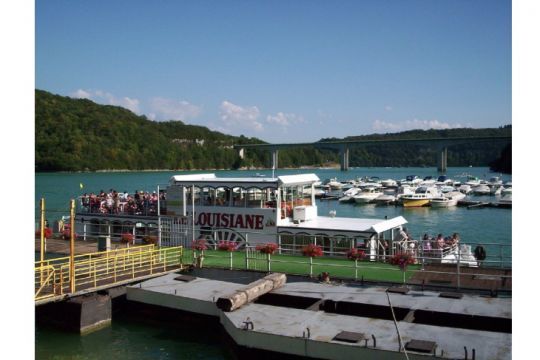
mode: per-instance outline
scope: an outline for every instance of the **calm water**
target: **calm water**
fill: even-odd
[[[196,336],[174,332],[174,336],[165,328],[138,324],[126,319],[114,320],[112,327],[82,337],[45,328],[36,328],[36,358],[73,359],[98,359],[108,357],[128,359],[223,359],[227,356],[217,341],[213,341],[204,336]],[[417,239],[424,233],[449,235],[454,232],[459,232],[463,242],[475,243],[479,242],[486,243],[511,244],[511,210],[490,208],[470,210],[456,207],[448,209],[410,208],[387,206],[340,204],[336,201],[317,201],[319,215],[327,215],[330,210],[337,210],[337,216],[347,217],[378,218],[403,216],[410,222],[407,226],[410,234]],[[38,216],[39,198],[46,198],[47,218],[50,222],[69,213],[69,199],[85,192],[96,192],[112,189],[132,193],[136,190],[155,190],[158,184],[163,189],[171,176],[182,172],[131,172],[127,173],[69,173],[36,174],[36,220]],[[303,173],[316,173],[321,180],[336,177],[340,180],[352,179],[365,176],[378,176],[382,179],[388,178],[401,179],[413,174],[423,178],[429,175],[437,177],[436,168],[356,168],[346,172],[332,169],[314,170],[277,170],[274,175],[281,175]],[[447,173],[449,177],[458,180],[465,180],[459,175],[468,174],[488,179],[496,174],[490,173],[488,168],[450,168]],[[273,171],[258,170],[254,171],[214,171],[218,176],[231,177],[253,176],[258,173],[270,176]],[[495,201],[495,197],[470,197],[476,200]],[[502,175],[503,181],[511,180],[510,175]]]

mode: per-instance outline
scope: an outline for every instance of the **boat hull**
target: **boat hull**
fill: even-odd
[[[426,206],[430,204],[430,199],[408,199],[402,198],[402,202],[404,207],[421,207]]]

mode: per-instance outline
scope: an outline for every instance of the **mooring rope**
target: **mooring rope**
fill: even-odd
[[[403,348],[404,353],[407,360],[409,360],[408,354],[405,348],[405,346],[402,346],[403,342],[400,334],[397,322],[391,301],[389,295],[388,290],[386,290],[387,299],[388,299],[389,306],[391,310],[392,315],[394,324],[397,332],[399,343],[400,349]]]

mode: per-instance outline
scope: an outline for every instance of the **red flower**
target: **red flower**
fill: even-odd
[[[231,252],[236,250],[238,244],[234,241],[224,240],[220,240],[218,243],[218,249],[223,251],[227,251]]]
[[[47,238],[51,238],[53,234],[52,229],[47,227],[44,230],[44,237]],[[41,236],[41,229],[38,229],[35,234],[37,238]]]
[[[357,249],[358,248],[354,248],[347,251],[347,258],[351,260],[361,260],[365,258],[366,256],[365,251]]]
[[[401,270],[405,271],[408,265],[413,264],[415,263],[415,259],[413,255],[408,253],[404,253],[402,252],[400,253],[396,253],[391,259],[390,257],[390,262],[392,265],[396,265],[400,267]]]
[[[134,237],[135,236],[131,233],[126,233],[128,232],[121,234],[121,241],[127,243],[133,243]]]
[[[258,251],[265,254],[274,254],[275,252],[278,248],[277,244],[273,243],[268,243],[266,244],[262,244],[257,246],[256,249]]]
[[[317,245],[311,244],[309,244],[302,249],[302,252],[304,256],[315,257],[323,256],[323,251],[321,247]]]
[[[206,240],[202,239],[198,239],[200,240],[194,240],[192,243],[191,248],[194,250],[202,251],[207,249],[206,242]]]

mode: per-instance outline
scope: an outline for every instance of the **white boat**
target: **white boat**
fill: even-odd
[[[458,191],[463,192],[461,193],[467,194],[471,193],[472,189],[472,187],[468,184],[462,184],[458,187]]]
[[[363,189],[362,190],[362,191],[357,194],[353,196],[355,202],[359,204],[368,203],[372,202],[373,200],[382,195],[382,193],[377,191],[376,190],[375,188],[371,187],[367,187]]]
[[[333,190],[340,190],[343,186],[343,184],[336,179],[338,178],[333,178],[326,184]]]
[[[396,187],[397,185],[397,181],[392,179],[384,179],[386,180],[381,180],[381,182],[380,182],[383,187]]]
[[[507,195],[511,195],[512,193],[512,187],[506,187],[501,190],[501,195],[503,196]]]
[[[511,206],[512,204],[512,194],[510,193],[511,194],[507,194],[501,197],[498,202],[499,205],[507,205]]]
[[[472,192],[476,195],[489,195],[491,192],[491,190],[489,186],[485,184],[480,184],[472,188]]]
[[[343,196],[337,200],[342,203],[354,202],[354,196],[358,194],[361,190],[361,189],[353,187],[343,192]]]
[[[502,191],[502,186],[498,186],[497,185],[490,187],[490,194],[493,195],[501,195]]]
[[[430,205],[435,208],[450,207],[455,206],[457,205],[459,200],[464,199],[465,195],[458,191],[452,191],[454,192],[449,192],[439,197],[435,197],[431,199]]]
[[[479,177],[472,176],[468,176],[466,181],[465,184],[470,185],[472,187],[473,187],[477,186],[481,184],[480,179],[477,178]]]
[[[380,204],[387,204],[394,203],[396,200],[396,196],[391,194],[384,194],[383,192],[383,194],[373,200],[375,203]]]
[[[498,176],[494,176],[489,179],[489,185],[499,185],[499,186],[503,184],[503,183],[500,177]]]
[[[439,187],[439,189],[443,194],[455,191],[455,188],[452,186],[447,185],[443,185]]]

